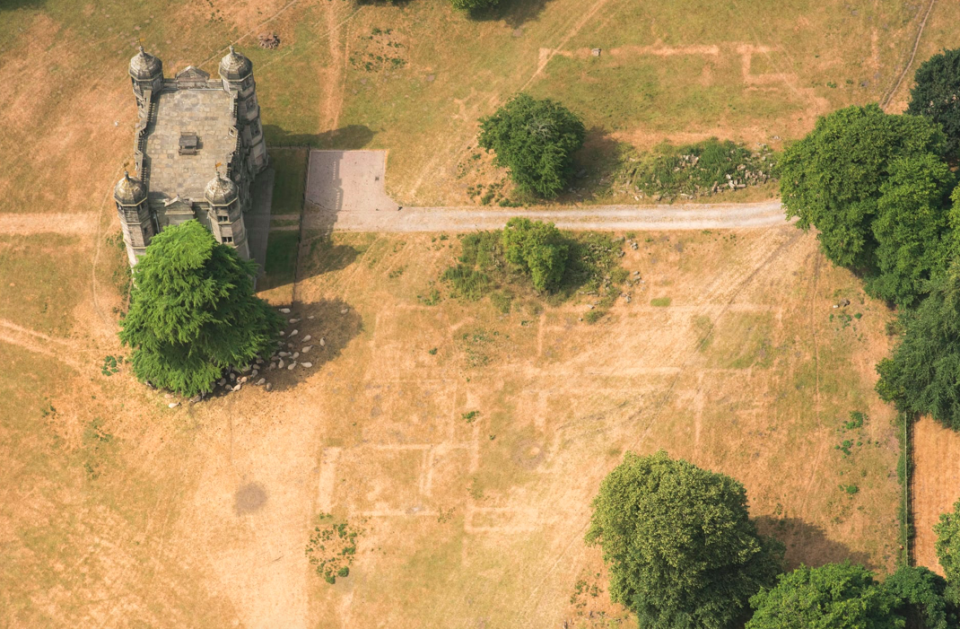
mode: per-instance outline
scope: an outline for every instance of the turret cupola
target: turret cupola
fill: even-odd
[[[231,44],[229,53],[222,58],[219,67],[219,73],[222,79],[233,82],[245,80],[252,72],[252,62],[242,54],[235,51],[234,47]]]
[[[204,195],[207,201],[213,206],[227,206],[235,202],[238,197],[238,190],[236,185],[231,179],[224,177],[218,172],[215,178],[210,181],[206,186]]]
[[[142,203],[147,197],[147,188],[140,180],[130,177],[128,172],[125,172],[124,177],[116,184],[114,192],[114,198],[119,205],[126,206],[136,206]]]
[[[143,47],[140,45],[138,54],[131,58],[129,69],[130,76],[136,81],[152,81],[158,77],[162,77],[162,63],[159,58],[145,52]]]

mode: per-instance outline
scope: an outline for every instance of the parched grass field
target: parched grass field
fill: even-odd
[[[0,192],[4,213],[96,215],[97,230],[62,234],[38,217],[34,234],[0,235],[0,459],[0,548],[0,624],[13,626],[524,627],[590,626],[625,613],[608,601],[600,553],[581,539],[598,482],[626,450],[670,452],[743,481],[763,530],[786,540],[790,565],[852,559],[886,572],[898,551],[896,457],[891,411],[873,394],[874,362],[887,353],[886,308],[863,297],[858,280],[819,257],[814,238],[788,227],[766,231],[633,235],[642,245],[622,259],[628,271],[641,270],[647,287],[590,326],[585,299],[547,307],[519,288],[507,314],[490,302],[461,303],[436,279],[459,252],[455,236],[304,234],[296,292],[300,334],[314,336],[313,369],[273,375],[274,391],[252,388],[202,404],[167,408],[172,401],[135,383],[125,363],[112,375],[108,358],[127,355],[115,337],[127,280],[109,191],[131,159],[136,113],[125,68],[139,38],[163,59],[168,74],[194,63],[211,72],[231,40],[253,59],[267,138],[272,145],[389,149],[388,190],[404,203],[468,204],[467,186],[503,179],[475,149],[476,122],[521,88],[562,101],[586,117],[595,181],[620,142],[642,151],[664,140],[684,142],[711,136],[777,145],[809,130],[815,115],[846,104],[882,99],[910,54],[924,6],[893,2],[672,3],[521,1],[502,15],[471,23],[438,0],[413,0],[402,7],[302,1],[241,2],[20,0],[0,6]],[[357,533],[357,550],[348,575],[331,586],[314,573],[305,551],[315,528],[344,523]],[[955,43],[958,5],[937,4],[919,43],[918,60]],[[296,213],[296,167],[274,152],[278,172],[275,211]],[[275,230],[272,246],[279,273],[289,273],[291,231]],[[275,31],[283,42],[277,51],[259,50],[252,38]],[[844,428],[852,410],[867,414],[863,429]],[[909,76],[889,104],[902,109]],[[282,276],[272,290],[293,292],[290,276]]]

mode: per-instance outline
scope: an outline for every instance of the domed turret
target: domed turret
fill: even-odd
[[[205,197],[211,205],[220,206],[228,205],[234,202],[238,197],[238,190],[236,185],[231,179],[221,176],[218,172],[217,176],[208,183],[205,189]]]
[[[137,205],[144,201],[147,197],[147,187],[138,179],[129,177],[129,173],[125,171],[124,177],[116,184],[114,192],[114,198],[118,204],[126,206],[132,206]]]
[[[219,73],[222,78],[231,81],[237,81],[245,78],[252,73],[252,62],[242,54],[235,51],[231,44],[229,53],[222,58],[219,67]]]
[[[143,47],[140,45],[138,54],[131,58],[129,72],[132,78],[137,81],[150,81],[162,75],[162,62],[157,57],[145,52]]]

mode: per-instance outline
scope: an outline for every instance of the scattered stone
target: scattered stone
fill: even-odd
[[[348,310],[348,308],[345,308],[341,310],[341,314],[347,314]]]
[[[238,382],[241,384],[246,383],[248,379],[246,376],[242,376],[244,377],[239,378]]]
[[[276,368],[277,367],[276,363],[272,363],[268,366],[267,370],[272,370]]]
[[[295,359],[299,357],[300,353],[298,352],[294,352],[291,357],[293,359]]]
[[[844,298],[844,299],[840,301],[839,305],[842,307],[846,307],[847,306],[851,303],[849,299]]]
[[[303,354],[309,353],[309,352],[312,348],[312,346],[306,346],[301,349]]]
[[[303,337],[302,342],[304,342],[304,343],[309,341],[313,338],[312,337],[311,335],[305,335],[307,336]]]
[[[251,371],[252,367],[251,365],[246,365],[241,369],[241,373],[247,373]]]
[[[230,381],[232,382],[236,380],[236,374],[231,372],[229,375]]]
[[[321,347],[325,347],[325,339],[323,338],[321,338],[319,342],[319,344]]]
[[[227,385],[224,387],[227,392],[231,392],[233,391],[233,387],[231,385]]]
[[[258,36],[258,44],[265,49],[277,49],[280,44],[280,40],[277,34],[273,33],[268,34],[264,33]]]
[[[311,315],[306,318],[309,320],[313,320],[315,316]]]
[[[295,362],[291,362],[291,364],[287,366],[288,371],[289,370],[293,370],[296,367],[297,363]]]
[[[299,322],[302,319],[296,318],[291,318],[290,320],[289,318],[289,323],[292,324]]]
[[[190,399],[190,402],[194,404],[201,402],[203,399],[203,394],[199,394],[194,397]]]
[[[279,312],[283,314],[288,314],[290,313],[290,309],[288,308],[281,308],[280,307]]]
[[[589,309],[592,310],[596,307],[595,306],[591,304],[590,306],[589,304]]]
[[[281,369],[283,369],[285,365],[285,362],[281,359],[278,364],[278,368]]]
[[[168,404],[168,408],[176,408],[178,405],[179,407],[179,402],[173,402]]]
[[[256,383],[257,386],[263,385],[265,382],[265,378],[260,378]]]
[[[271,391],[272,389],[272,383],[267,383],[265,386],[266,391]]]
[[[598,57],[601,56],[602,49],[600,48],[593,48],[591,51],[592,56]]]
[[[286,357],[290,355],[290,353],[285,351],[278,352],[280,357]]]
[[[298,330],[296,329],[294,329],[290,334],[289,336],[292,337],[297,335],[298,334]]]
[[[241,384],[237,384],[234,388],[234,392],[236,392],[240,390],[242,385]]]
[[[218,386],[224,386],[226,383],[226,379],[222,378],[217,382]]]
[[[312,363],[308,362],[305,362],[301,363],[301,366],[305,368],[310,368],[313,366]]]
[[[281,336],[285,336],[285,332],[284,331],[280,331],[279,334]]]
[[[172,399],[173,395],[169,393],[165,393],[164,395],[165,399]]]

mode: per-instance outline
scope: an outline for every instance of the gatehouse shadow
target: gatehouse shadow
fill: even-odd
[[[322,149],[351,150],[365,148],[377,133],[365,125],[350,125],[337,129],[315,134],[304,134],[292,133],[277,125],[265,124],[263,130],[268,148],[299,146]]]
[[[830,563],[840,563],[846,561],[863,566],[871,570],[877,569],[868,553],[851,550],[847,545],[829,538],[823,528],[818,525],[805,522],[801,519],[788,517],[763,516],[754,520],[762,535],[780,540],[786,546],[785,561],[786,570],[793,570],[802,564],[811,567],[817,567]]]

